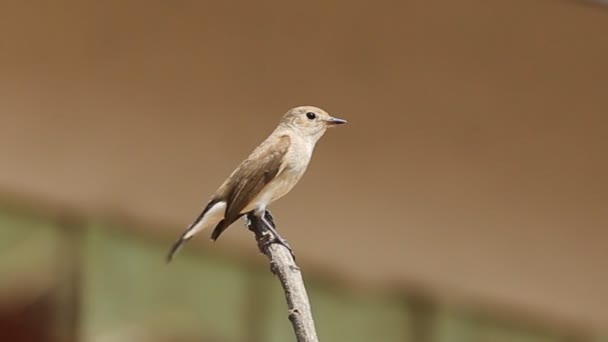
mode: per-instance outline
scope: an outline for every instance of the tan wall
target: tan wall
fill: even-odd
[[[295,3],[264,1],[253,2],[137,1],[6,3],[0,7],[0,186],[7,193],[51,201],[97,213],[115,210],[142,219],[174,224],[177,235],[233,167],[272,129],[280,115],[294,104],[315,104],[349,120],[348,126],[330,132],[321,143],[307,175],[292,194],[273,207],[276,218],[305,265],[323,265],[372,282],[412,281],[456,298],[471,298],[599,328],[608,326],[607,222],[608,184],[607,141],[608,11],[567,1],[427,1],[340,2],[310,1]],[[254,250],[250,235],[236,226],[220,242]]]

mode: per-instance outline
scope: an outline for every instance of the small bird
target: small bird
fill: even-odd
[[[171,261],[175,254],[186,241],[205,228],[214,227],[211,236],[211,240],[217,240],[224,230],[243,215],[252,213],[264,223],[271,231],[275,232],[273,226],[267,221],[265,213],[268,205],[287,194],[296,184],[306,171],[316,144],[329,127],[344,124],[346,120],[333,117],[320,108],[312,106],[300,106],[291,109],[285,113],[276,129],[237,167],[215,193],[196,219],[173,245],[166,260]]]

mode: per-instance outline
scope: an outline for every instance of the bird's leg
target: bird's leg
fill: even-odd
[[[275,223],[273,218],[269,211],[266,210],[263,215],[262,218],[263,223],[266,225],[267,229],[271,231],[274,236],[273,240],[268,243],[278,243],[286,247],[290,252],[294,258],[295,261],[295,256],[292,249],[288,243],[286,239],[282,238],[278,232],[277,232]]]
[[[276,225],[274,221],[274,219],[270,211],[269,210],[265,210],[264,215],[263,215],[269,225],[276,230]]]
[[[263,237],[263,231],[266,230],[270,232],[270,236],[258,241],[262,241],[261,248],[265,248],[274,243],[280,244],[287,248],[295,261],[295,255],[292,249],[286,240],[280,236],[276,229],[276,225],[273,218],[271,214],[268,210],[266,210],[260,214],[261,213],[250,212],[247,216],[247,223],[246,223],[250,230],[254,231],[258,231],[255,235],[261,234]],[[263,222],[263,226],[259,225]]]

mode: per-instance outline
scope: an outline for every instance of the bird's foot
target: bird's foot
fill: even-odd
[[[263,219],[267,226],[271,226],[272,228],[276,230],[276,225],[274,221],[274,219],[270,211],[269,210],[265,210]]]
[[[291,255],[294,260],[296,259],[293,250],[289,244],[286,239],[282,238],[278,232],[277,232],[273,217],[267,209],[263,214],[262,221],[266,227],[272,234],[272,238],[266,240],[263,247],[267,247],[274,243],[278,243],[288,249]]]
[[[272,229],[269,229],[270,232],[271,230],[272,236],[264,241],[263,246],[265,248],[266,248],[273,244],[279,244],[285,247],[289,251],[291,255],[295,262],[296,258],[295,253],[294,254],[293,250],[289,244],[286,239],[282,238],[276,231],[273,227]]]
[[[282,238],[276,229],[276,225],[270,212],[267,209],[262,216],[255,215],[252,211],[246,217],[246,226],[258,236],[258,242],[261,250],[265,250],[271,245],[275,243],[279,244],[287,248],[295,262],[295,254],[286,239]]]

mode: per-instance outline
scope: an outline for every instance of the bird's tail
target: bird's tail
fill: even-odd
[[[175,243],[174,243],[169,252],[166,259],[167,263],[171,261],[175,255],[181,248],[185,242],[189,240],[198,232],[214,222],[209,222],[215,220],[214,216],[219,214],[222,216],[225,209],[225,202],[222,201],[212,200],[206,206],[201,213],[191,225],[186,230]]]
[[[171,262],[176,253],[180,250],[184,243],[188,241],[190,238],[185,237],[185,232],[172,246],[166,258],[167,263]]]

